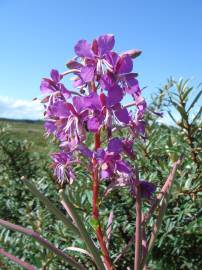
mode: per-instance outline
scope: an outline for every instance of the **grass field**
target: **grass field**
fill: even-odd
[[[2,126],[6,128],[7,132],[9,132],[9,138],[21,141],[27,140],[28,142],[32,144],[31,146],[31,150],[34,151],[39,152],[43,152],[47,150],[48,146],[47,141],[44,135],[43,122],[41,121],[18,120],[1,119],[0,120],[0,126]]]

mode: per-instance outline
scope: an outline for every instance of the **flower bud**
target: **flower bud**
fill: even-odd
[[[127,54],[131,56],[130,57],[134,59],[135,58],[139,56],[141,56],[139,55],[143,52],[142,51],[134,49],[130,50],[129,50],[123,53],[123,54]]]

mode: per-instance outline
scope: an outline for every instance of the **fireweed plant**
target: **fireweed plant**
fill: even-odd
[[[42,194],[36,188],[30,180],[24,179],[24,183],[28,186],[32,193],[38,197],[58,219],[62,220],[67,227],[84,241],[87,250],[76,249],[88,255],[92,262],[92,269],[116,269],[116,261],[130,248],[134,245],[135,252],[134,257],[134,270],[145,269],[149,254],[153,245],[167,206],[168,197],[177,167],[180,163],[180,159],[174,164],[170,174],[161,190],[157,192],[154,185],[141,177],[137,167],[133,167],[136,156],[133,146],[135,140],[141,139],[143,144],[146,138],[145,133],[145,122],[144,117],[147,110],[147,105],[142,95],[137,78],[137,73],[133,73],[133,60],[142,53],[137,50],[130,50],[120,54],[114,51],[115,40],[113,35],[106,34],[94,39],[92,43],[82,40],[78,41],[74,48],[76,56],[66,64],[68,70],[60,74],[56,69],[51,70],[50,77],[42,80],[40,88],[44,96],[41,101],[44,105],[44,111],[46,135],[53,135],[59,143],[60,151],[51,155],[53,161],[52,166],[57,183],[60,188],[61,203],[68,214],[68,218],[58,209]],[[104,231],[104,225],[99,216],[100,200],[117,188],[128,188],[128,194],[134,198],[134,214],[136,218],[134,236],[121,253],[112,262],[108,242],[108,233],[113,222],[113,214],[110,213],[107,232]],[[92,240],[73,204],[65,193],[65,188],[70,189],[77,177],[75,168],[82,163],[92,179],[92,218],[96,235],[96,241]],[[1,220],[0,224],[10,229],[19,231],[32,236],[40,243],[77,269],[87,269],[77,261],[71,256],[58,249],[37,233],[6,221]],[[6,256],[27,269],[36,269],[3,250],[0,250],[2,255]],[[156,221],[149,234],[146,230],[146,225],[155,211]],[[68,75],[73,75],[72,82],[72,90],[67,89],[62,80]],[[148,207],[147,212],[141,210],[145,201]],[[118,137],[118,130],[124,131],[125,136]],[[126,96],[131,102],[123,105]],[[101,192],[100,185],[104,183],[105,191]],[[129,111],[130,106],[134,109]]]

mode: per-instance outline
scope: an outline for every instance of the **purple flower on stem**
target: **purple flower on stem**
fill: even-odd
[[[130,123],[131,118],[129,114],[127,109],[122,107],[120,103],[120,97],[118,94],[116,97],[116,92],[113,93],[108,96],[107,98],[104,94],[105,93],[101,93],[100,98],[103,106],[102,110],[102,114],[104,118],[103,125],[108,128],[107,129],[108,133],[111,134],[113,123],[115,123],[118,125],[126,125]]]
[[[145,127],[144,116],[146,108],[146,103],[142,97],[140,88],[136,79],[137,74],[132,72],[133,68],[133,58],[137,57],[141,52],[134,50],[128,51],[119,55],[113,51],[115,40],[113,35],[103,35],[89,43],[85,40],[80,40],[75,46],[76,57],[68,62],[67,66],[70,70],[61,74],[56,70],[52,69],[50,78],[44,78],[41,83],[41,92],[46,95],[42,102],[44,103],[46,124],[45,122],[46,135],[53,134],[60,143],[61,153],[54,154],[55,167],[55,173],[61,179],[65,174],[69,173],[69,179],[72,179],[71,175],[72,171],[67,170],[66,163],[71,164],[72,153],[85,155],[90,164],[93,158],[97,159],[101,179],[113,179],[118,176],[119,183],[123,180],[122,186],[127,185],[133,174],[132,166],[122,158],[126,156],[131,159],[135,158],[133,147],[134,138],[139,135],[143,136]],[[95,152],[87,147],[85,144],[88,133],[97,133],[104,130],[109,140],[106,149],[99,148]],[[74,87],[80,89],[80,94],[74,91],[68,91],[62,82],[61,82],[65,75],[73,73],[77,76],[74,80]],[[130,94],[134,99],[136,108],[136,114],[129,113],[126,107],[122,106],[122,101],[125,94]],[[128,139],[124,138],[113,137],[113,128],[119,126],[129,128],[131,134]]]
[[[151,201],[153,195],[155,191],[155,185],[144,180],[140,180],[136,170],[133,165],[136,157],[135,153],[133,149],[134,141],[137,137],[145,138],[145,121],[144,117],[147,109],[147,105],[142,95],[137,78],[138,74],[133,72],[133,59],[140,55],[141,52],[137,50],[130,50],[120,54],[113,51],[115,43],[114,35],[100,35],[90,43],[85,40],[78,41],[74,48],[76,56],[66,64],[68,70],[61,74],[56,70],[52,70],[49,78],[44,78],[41,83],[41,93],[46,95],[42,101],[45,111],[44,115],[46,121],[45,123],[46,135],[53,134],[59,142],[60,152],[52,154],[54,174],[57,178],[58,185],[63,188],[68,184],[72,184],[75,178],[74,171],[74,164],[82,162],[83,166],[92,176],[92,217],[98,225],[96,229],[96,233],[100,246],[105,265],[107,269],[112,269],[109,252],[103,234],[99,214],[99,197],[102,190],[99,187],[101,180],[107,180],[106,195],[115,188],[127,188],[136,201],[136,206],[135,259],[134,263],[135,269],[139,269],[142,257],[141,250],[141,241],[146,240],[144,229],[142,225],[141,200],[144,199]],[[67,90],[61,80],[69,74],[73,74],[77,77],[73,78],[73,91]],[[127,138],[118,137],[118,129],[126,129]],[[134,101],[126,105],[122,103],[128,95]],[[127,108],[134,105],[135,109],[129,112]],[[93,137],[93,144],[88,142]],[[144,254],[143,258],[147,258]]]
[[[129,191],[134,198],[136,197],[135,185],[140,185],[141,189],[141,197],[145,199],[150,200],[154,194],[156,190],[156,188],[153,184],[148,182],[144,180],[137,181],[132,174],[127,175],[125,174],[123,175],[121,175],[117,178],[113,179],[110,184],[107,188],[105,192],[105,196],[106,196],[111,192],[116,189],[121,188],[128,188],[129,190]]]
[[[50,74],[51,76],[51,78],[43,78],[41,83],[40,88],[42,94],[52,94],[58,92],[67,98],[67,99],[70,98],[71,94],[70,93],[66,88],[64,85],[65,84],[60,83],[60,82],[63,77],[57,70],[53,69],[52,69]]]
[[[72,169],[72,164],[76,161],[74,161],[72,156],[71,155],[64,152],[58,152],[60,153],[55,153],[51,155],[53,162],[52,166],[54,169],[54,174],[57,178],[57,180],[58,184],[62,187],[64,187],[65,184],[72,184],[75,178],[75,177],[74,173]]]
[[[77,86],[80,86],[93,80],[96,75],[100,75],[104,73],[106,69],[110,68],[110,67],[109,63],[105,59],[107,54],[113,49],[115,42],[114,36],[109,34],[107,35],[103,35],[94,40],[92,44],[90,44],[85,40],[80,40],[75,46],[75,53],[84,60],[84,63],[82,67],[80,67],[80,71],[76,80],[77,82]]]
[[[115,138],[110,140],[108,145],[107,150],[101,149],[103,148],[98,149],[96,153],[95,152],[95,157],[98,161],[99,166],[100,164],[101,170],[101,179],[105,179],[108,178],[108,179],[114,176],[118,173],[130,174],[132,170],[129,163],[125,161],[122,159],[120,154],[122,151],[122,146],[121,141],[117,138]]]
[[[120,84],[124,93],[128,93],[133,94],[137,91],[139,90],[139,88],[138,81],[135,79],[137,75],[136,73],[132,73],[133,65],[132,59],[130,55],[126,53],[120,56],[114,52],[110,52],[106,57],[106,60],[110,65],[112,68],[111,70],[107,70],[107,72],[101,76],[100,83],[102,88],[106,90],[110,90],[115,85]]]

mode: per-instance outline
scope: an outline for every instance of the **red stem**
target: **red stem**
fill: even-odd
[[[106,267],[108,270],[112,270],[113,268],[111,264],[109,253],[105,243],[104,238],[99,221],[99,209],[98,205],[99,189],[99,185],[98,172],[97,163],[96,159],[93,159],[92,164],[93,162],[93,172],[92,176],[93,180],[93,217],[97,224],[96,232],[97,238],[98,240],[103,254]],[[99,132],[95,134],[94,138],[95,146],[95,150],[97,150],[100,146],[100,134]]]

